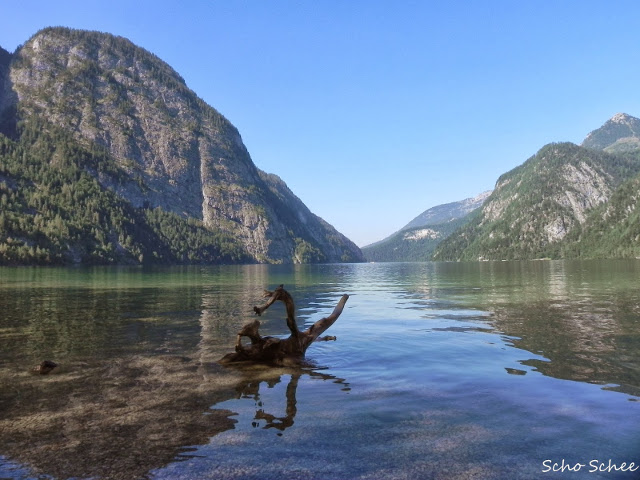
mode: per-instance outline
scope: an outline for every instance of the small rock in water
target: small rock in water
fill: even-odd
[[[50,373],[52,370],[58,366],[58,364],[52,361],[46,360],[42,362],[41,363],[41,364],[33,368],[33,371],[39,373],[43,375]]]
[[[327,336],[319,337],[315,340],[320,341],[336,341],[338,337],[334,336],[328,335]]]

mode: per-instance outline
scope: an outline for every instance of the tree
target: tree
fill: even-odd
[[[281,285],[273,291],[265,291],[263,297],[268,299],[264,305],[254,307],[254,312],[259,316],[278,300],[285,304],[287,315],[287,325],[291,333],[288,338],[262,337],[259,333],[260,322],[256,320],[244,326],[238,333],[235,351],[224,356],[219,362],[225,364],[248,361],[283,366],[298,365],[304,357],[306,350],[314,341],[335,340],[335,337],[320,337],[340,316],[350,295],[343,295],[331,314],[327,317],[320,319],[305,331],[299,331],[295,318],[295,304],[290,294]],[[242,337],[248,337],[252,343],[246,346],[242,344]]]

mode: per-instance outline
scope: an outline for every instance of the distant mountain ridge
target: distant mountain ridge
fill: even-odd
[[[471,198],[432,207],[416,217],[400,230],[380,241],[362,248],[363,253],[368,261],[386,262],[399,261],[425,261],[430,260],[433,253],[438,245],[458,228],[470,220],[470,214],[479,208],[492,192],[488,191]]]
[[[362,248],[363,253],[367,261],[374,262],[398,262],[427,261],[431,260],[437,246],[449,236],[472,218],[473,212],[464,217],[433,225],[425,225],[399,231],[379,242]]]
[[[325,221],[312,214],[278,177],[260,171],[254,164],[235,126],[188,88],[180,75],[156,56],[121,37],[103,33],[50,27],[37,33],[13,54],[0,50],[0,132],[5,134],[0,160],[1,193],[11,201],[0,236],[0,263],[29,263],[138,263],[144,256],[145,262],[242,261],[273,263],[363,261],[359,248]],[[59,187],[52,179],[61,175],[98,183],[92,194],[99,195],[105,211],[95,216],[106,221],[95,225],[80,216],[63,197],[57,198],[58,205],[48,205],[58,213],[32,205],[39,192]],[[80,229],[67,240],[57,238],[46,225],[55,219],[63,227]],[[164,228],[184,231],[195,228],[200,243],[191,246]],[[22,170],[20,155],[38,160],[32,170]],[[213,254],[232,245],[235,253],[232,258]],[[124,211],[131,227],[115,220]],[[49,255],[34,255],[36,247]],[[41,226],[34,221],[35,217],[44,219]]]
[[[491,191],[486,191],[474,197],[455,202],[440,205],[430,208],[416,217],[400,230],[405,230],[428,225],[434,225],[462,218],[481,206],[491,193]]]

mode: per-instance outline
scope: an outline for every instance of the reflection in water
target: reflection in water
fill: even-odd
[[[57,269],[0,269],[0,478],[99,478],[110,479],[159,478],[287,478],[287,474],[307,478],[538,478],[543,459],[584,461],[605,456],[618,461],[635,461],[640,441],[636,429],[640,391],[640,262],[498,262],[469,264],[411,264],[196,267],[150,270],[137,268]],[[314,345],[307,354],[310,366],[301,370],[219,366],[215,361],[229,351],[264,288],[284,283],[297,301],[300,329],[314,322],[346,291],[352,295],[344,314],[331,330],[339,341]],[[261,319],[264,334],[288,336],[284,311],[275,309]],[[32,375],[29,370],[46,358],[60,364],[50,375]]]
[[[420,265],[406,264],[395,270],[397,277],[386,278],[388,282],[395,285],[402,283],[405,290],[398,296],[403,304],[410,300],[409,308],[421,310],[423,318],[435,320],[429,331],[496,331],[502,333],[507,344],[534,355],[520,362],[550,377],[605,385],[609,388],[640,397],[640,338],[638,320],[640,316],[640,262],[626,261],[600,261],[586,262],[550,261],[546,262],[494,262],[446,264],[430,263]],[[460,321],[439,327],[435,321],[443,318]],[[469,319],[473,320],[473,325],[463,325]]]
[[[263,265],[230,268],[225,277],[192,269],[174,269],[169,275],[132,269],[132,275],[123,274],[120,269],[102,270],[15,269],[3,271],[0,284],[6,293],[0,297],[0,309],[5,313],[0,324],[0,432],[0,478],[26,478],[34,474],[61,478],[143,478],[152,470],[179,459],[195,445],[206,444],[211,437],[234,427],[233,412],[215,405],[250,394],[259,399],[260,384],[274,385],[281,381],[282,371],[223,368],[214,362],[228,351],[239,328],[250,318],[252,306],[260,300],[263,287],[271,281]],[[264,409],[256,413],[256,419],[282,431],[293,424],[296,411],[296,389],[301,372],[291,374],[285,397],[286,415],[278,417]],[[44,358],[54,358],[60,366],[47,376],[35,376],[29,371]],[[343,382],[331,376],[305,370],[304,375]],[[282,320],[266,326],[274,333],[286,326]]]
[[[605,311],[598,311],[595,304],[566,301],[558,303],[534,302],[524,305],[496,308],[492,321],[496,327],[514,337],[512,345],[523,350],[540,354],[546,357],[544,361],[538,359],[524,360],[522,365],[528,365],[547,375],[557,378],[608,385],[616,385],[616,390],[640,397],[640,374],[637,365],[640,341],[636,335],[628,335],[637,319],[622,312],[614,299]]]
[[[279,417],[265,411],[264,406],[260,398],[259,390],[260,382],[251,382],[242,389],[241,394],[242,398],[253,398],[259,408],[256,410],[254,418],[257,422],[252,422],[252,426],[257,427],[261,426],[259,421],[264,420],[266,423],[263,429],[274,428],[283,431],[289,427],[293,426],[295,417],[297,412],[296,402],[296,392],[300,374],[292,374],[286,389],[286,404],[285,415]],[[280,378],[267,382],[269,388],[273,388],[276,383],[280,382]]]
[[[636,287],[638,280],[637,262],[620,263],[614,272],[607,268],[598,275],[579,262],[530,262],[508,267],[511,272],[518,271],[506,284],[500,270],[504,265],[494,263],[487,265],[492,271],[492,281],[484,294],[479,296],[483,308],[492,311],[491,325],[511,338],[512,345],[520,349],[544,356],[544,360],[534,358],[521,361],[523,365],[531,366],[546,375],[557,378],[605,385],[609,388],[640,397],[640,337],[638,333],[638,320],[640,316],[640,304]],[[509,289],[508,284],[521,285],[519,290]]]
[[[107,362],[65,364],[65,371],[42,378],[20,372],[4,379],[0,402],[2,406],[0,450],[7,457],[30,467],[34,473],[48,474],[56,478],[82,477],[121,478],[139,478],[151,469],[170,462],[185,444],[204,443],[213,435],[233,427],[233,422],[224,411],[208,411],[210,405],[232,397],[237,385],[234,378],[219,371],[217,384],[201,384],[190,359],[176,356],[147,356],[134,355],[111,359]]]
[[[3,433],[0,446],[3,456],[30,467],[32,474],[43,473],[59,478],[79,477],[122,478],[141,478],[149,471],[167,464],[176,459],[188,459],[195,446],[206,444],[212,436],[234,428],[233,411],[217,405],[233,405],[237,398],[252,398],[258,404],[253,421],[282,431],[292,426],[297,412],[296,391],[301,374],[343,383],[334,377],[311,371],[287,372],[290,377],[282,403],[286,405],[285,415],[276,415],[265,409],[261,402],[260,388],[271,387],[282,381],[283,373],[257,370],[230,371],[214,365],[201,366],[187,358],[168,356],[143,357],[133,356],[115,361],[110,364],[88,367],[78,372],[79,365],[69,366],[75,372],[50,376],[44,383],[25,374],[14,380],[11,393],[4,390],[0,401],[4,408],[0,424]],[[202,383],[199,373],[207,371],[209,382]]]
[[[254,401],[255,412],[251,421],[251,427],[267,429],[274,428],[281,432],[294,425],[295,418],[298,411],[296,395],[300,379],[304,374],[312,380],[318,380],[329,381],[342,386],[341,391],[350,391],[349,387],[345,380],[318,371],[307,369],[281,369],[254,367],[248,370],[251,376],[246,376],[244,381],[236,386],[237,399],[250,399]],[[273,389],[284,380],[285,375],[289,376],[283,398],[276,398],[276,404],[268,408],[263,399],[266,389]],[[272,413],[280,409],[284,403],[284,415],[277,415]],[[231,409],[238,403],[227,402],[226,406]],[[247,368],[235,367],[236,370],[247,372]],[[261,372],[257,375],[256,369]],[[262,387],[263,394],[259,393]]]

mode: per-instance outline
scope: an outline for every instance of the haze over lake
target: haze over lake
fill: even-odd
[[[637,478],[640,470],[630,472],[630,462],[640,463],[640,260],[455,263],[415,263],[144,268],[1,268],[0,282],[0,479],[107,478],[325,479],[520,478]],[[343,293],[351,295],[343,314],[327,332],[338,341],[317,343],[308,348],[305,368],[223,367],[215,361],[233,349],[236,332],[252,318],[252,306],[262,302],[262,290],[284,284],[296,302],[300,328],[328,315]],[[288,336],[283,306],[274,306],[261,318],[263,335]],[[47,358],[60,364],[50,375],[31,374],[29,369]],[[576,471],[552,472],[555,465],[581,466]]]

